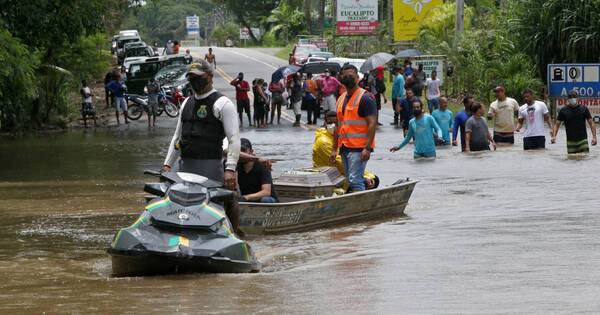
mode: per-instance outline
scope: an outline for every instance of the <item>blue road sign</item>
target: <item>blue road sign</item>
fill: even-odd
[[[577,90],[579,97],[586,98],[600,98],[600,64],[548,64],[548,92],[550,97],[557,98],[566,98],[568,90]]]

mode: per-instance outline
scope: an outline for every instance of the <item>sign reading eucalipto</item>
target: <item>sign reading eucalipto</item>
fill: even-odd
[[[337,16],[336,29],[338,35],[371,35],[376,33],[377,26],[379,25],[378,18],[378,0],[337,0]]]
[[[578,103],[584,106],[587,106],[594,117],[600,117],[600,64],[548,64],[548,90],[549,96],[555,100],[556,104],[559,109],[563,106],[567,104],[567,95],[570,90],[577,90],[578,98]]]

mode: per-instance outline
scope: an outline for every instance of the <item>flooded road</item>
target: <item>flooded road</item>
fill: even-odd
[[[484,154],[463,155],[455,149],[439,151],[436,162],[414,162],[410,146],[394,155],[386,150],[401,141],[401,131],[391,128],[392,113],[387,105],[380,118],[384,125],[377,134],[378,147],[367,167],[379,175],[384,186],[406,177],[419,180],[406,211],[407,217],[310,232],[254,238],[250,241],[264,267],[261,273],[233,275],[191,275],[112,279],[110,260],[105,251],[117,229],[130,224],[143,209],[143,197],[144,169],[158,169],[162,163],[175,121],[161,117],[157,130],[145,130],[145,119],[107,131],[75,131],[61,134],[0,139],[0,287],[0,314],[43,313],[185,313],[189,314],[314,313],[462,314],[467,313],[598,313],[600,309],[600,245],[599,148],[593,147],[591,156],[568,160],[563,130],[556,144],[541,152],[523,152],[520,134],[515,146]],[[283,120],[283,125],[266,130],[245,130],[242,135],[251,139],[257,152],[276,161],[274,175],[289,169],[310,166],[313,132],[291,127],[291,123]],[[242,68],[250,79],[259,75],[266,79],[277,61],[255,53],[218,50],[220,67],[232,77]],[[227,78],[217,77],[216,87],[230,96],[234,95]]]
[[[171,132],[167,128],[151,131],[73,132],[55,135],[1,140],[0,161],[4,167],[0,177],[0,210],[4,217],[0,224],[0,313],[44,312],[87,313],[91,312],[276,313],[486,313],[495,312],[542,313],[568,311],[595,312],[599,310],[600,252],[600,199],[597,195],[599,165],[597,151],[588,157],[575,160],[566,158],[564,139],[544,152],[522,152],[520,144],[491,153],[465,156],[453,150],[442,150],[435,162],[414,162],[410,149],[394,155],[383,150],[399,140],[399,131],[385,126],[378,135],[379,149],[367,167],[380,175],[384,185],[406,176],[419,181],[407,210],[407,217],[388,221],[357,224],[337,229],[254,238],[251,242],[265,266],[262,273],[242,275],[194,275],[116,279],[110,278],[110,259],[104,252],[117,228],[128,225],[142,209],[142,170],[160,166]],[[267,131],[248,130],[243,135],[253,140],[258,153],[278,160],[274,171],[310,165],[311,132],[292,128],[286,125]]]

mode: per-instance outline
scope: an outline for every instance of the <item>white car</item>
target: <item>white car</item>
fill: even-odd
[[[120,31],[118,36],[122,37],[133,36],[139,37],[139,34],[137,30],[122,30],[124,31]]]
[[[348,58],[336,57],[332,57],[334,58],[329,58],[328,62],[334,62],[338,63],[342,67],[347,63],[354,65],[359,71],[359,79],[363,80],[362,79],[364,75],[360,73],[360,69],[363,64],[366,60],[367,59],[356,59]]]

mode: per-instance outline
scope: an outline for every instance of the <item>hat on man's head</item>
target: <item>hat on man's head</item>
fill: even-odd
[[[241,145],[241,149],[246,150],[252,150],[252,145],[249,139],[245,138],[241,138],[240,141]]]
[[[213,71],[211,66],[206,60],[202,60],[202,61],[195,63],[191,64],[187,74],[188,76],[191,74],[197,75],[199,76],[204,74],[205,73],[210,74],[208,75],[213,75]]]

